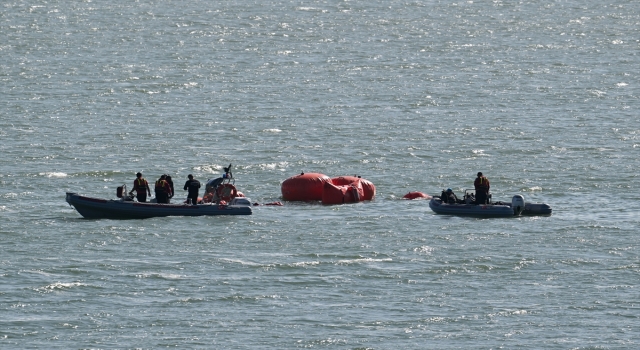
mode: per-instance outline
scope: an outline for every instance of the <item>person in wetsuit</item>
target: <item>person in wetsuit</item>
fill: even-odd
[[[198,196],[199,190],[201,186],[200,182],[194,178],[192,174],[188,174],[188,180],[186,181],[184,186],[184,190],[188,190],[188,198],[191,202],[191,204],[196,205],[198,202]]]

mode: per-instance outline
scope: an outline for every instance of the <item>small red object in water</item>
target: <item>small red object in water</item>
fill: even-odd
[[[403,196],[403,199],[407,199],[411,200],[416,199],[430,199],[433,197],[429,195],[421,192],[416,192],[418,191],[414,192],[410,192]]]

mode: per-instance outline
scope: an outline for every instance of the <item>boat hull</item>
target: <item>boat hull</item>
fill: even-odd
[[[441,198],[434,197],[429,201],[429,206],[435,213],[440,214],[463,216],[486,217],[514,217],[514,210],[508,205],[484,205],[462,204],[452,204],[442,203]]]
[[[95,219],[107,218],[112,219],[139,219],[156,217],[177,216],[201,216],[224,215],[252,215],[252,208],[249,206],[206,204],[191,205],[185,204],[169,204],[143,203],[131,201],[101,199],[82,196],[75,193],[68,192],[66,195],[66,201],[78,211],[84,218]]]
[[[492,204],[486,205],[460,204],[452,204],[442,203],[441,199],[437,197],[433,197],[429,203],[430,208],[437,214],[457,215],[462,216],[491,217],[504,217],[519,216],[515,214],[511,203],[504,203],[500,202]],[[552,209],[548,204],[542,203],[525,203],[524,208],[520,214],[524,216],[548,216],[552,214]]]

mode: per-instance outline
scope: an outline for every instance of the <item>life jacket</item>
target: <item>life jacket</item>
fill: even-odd
[[[476,186],[483,189],[487,189],[487,183],[489,182],[487,178],[483,176],[481,177],[480,177],[475,181],[477,181],[477,185]]]
[[[158,192],[165,192],[165,188],[164,188],[167,183],[165,180],[157,180],[155,184],[155,191]]]
[[[135,188],[143,191],[147,189],[147,181],[143,178],[138,178],[135,180],[136,184]]]

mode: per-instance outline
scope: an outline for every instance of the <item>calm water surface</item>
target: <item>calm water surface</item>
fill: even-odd
[[[57,1],[7,1],[0,8],[0,348],[164,348],[286,349],[295,348],[383,349],[444,349],[448,348],[635,349],[639,344],[639,213],[640,4],[633,1],[309,1],[71,2]],[[114,198],[117,185],[130,184],[139,170],[151,181],[164,173],[172,174],[179,190],[190,172],[202,181],[218,176],[232,162],[239,189],[257,203],[280,200],[281,181],[303,171],[337,176],[358,174],[374,183],[378,191],[375,201],[341,206],[289,203],[281,207],[257,207],[250,217],[159,218],[144,220],[85,220],[63,200],[67,190],[102,198]],[[470,187],[478,170],[491,180],[493,197],[505,200],[522,193],[527,201],[549,203],[555,210],[553,216],[487,220],[434,215],[425,201],[400,200],[409,190],[436,194],[448,186],[459,192]]]

